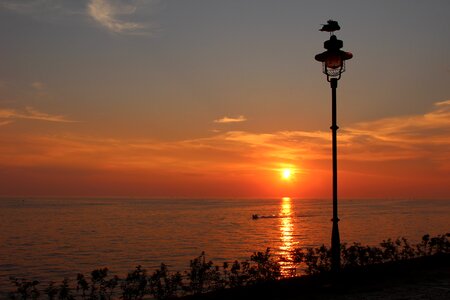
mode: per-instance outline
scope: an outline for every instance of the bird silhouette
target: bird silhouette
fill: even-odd
[[[327,24],[320,24],[323,25],[320,31],[330,32],[330,33],[335,31],[340,30],[340,26],[339,26],[338,22],[330,19],[330,20],[327,21]]]

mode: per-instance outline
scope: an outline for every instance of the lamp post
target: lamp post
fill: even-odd
[[[340,240],[338,224],[339,220],[338,215],[337,182],[337,130],[338,130],[336,114],[336,95],[337,83],[345,69],[345,60],[351,59],[353,57],[352,53],[346,52],[340,50],[343,46],[343,42],[336,37],[333,32],[340,29],[340,28],[335,21],[330,20],[320,31],[327,31],[331,33],[330,39],[324,42],[324,47],[326,51],[315,56],[316,61],[322,62],[323,68],[323,73],[327,75],[327,80],[330,84],[332,91],[332,124],[330,128],[332,131],[332,158],[333,180],[333,208],[331,248],[332,271],[338,271],[340,268]],[[329,28],[330,24],[338,26]]]

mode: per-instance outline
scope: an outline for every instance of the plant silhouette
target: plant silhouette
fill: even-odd
[[[197,294],[229,288],[248,286],[277,280],[283,277],[280,271],[280,262],[282,258],[274,256],[269,247],[263,252],[254,252],[248,260],[243,261],[225,262],[220,266],[207,259],[205,251],[190,261],[189,269],[183,273],[170,271],[167,265],[163,263],[150,275],[139,265],[122,279],[117,276],[110,276],[108,268],[94,269],[87,278],[82,274],[77,275],[75,288],[71,287],[69,280],[65,278],[59,286],[52,282],[43,289],[39,289],[40,282],[36,280],[31,281],[13,277],[9,279],[16,289],[10,293],[10,299],[19,300],[40,299],[43,294],[50,300],[72,300],[76,299],[91,300],[108,300],[120,298],[126,300],[141,300],[149,296],[159,299],[168,299],[180,296]],[[354,243],[348,246],[341,244],[341,258],[343,270],[359,268],[374,265],[429,256],[450,255],[450,233],[432,237],[426,233],[418,244],[412,245],[404,238],[382,240],[379,247],[371,246],[364,246],[359,243]],[[319,247],[299,248],[292,250],[292,263],[303,273],[311,275],[331,272],[331,249],[323,245]]]

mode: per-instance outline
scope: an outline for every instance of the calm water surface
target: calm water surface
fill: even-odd
[[[261,251],[270,246],[275,253],[289,257],[289,250],[298,247],[305,247],[329,244],[331,231],[331,202],[323,200],[301,200],[285,198],[268,200],[155,200],[101,199],[0,199],[0,291],[10,290],[9,275],[45,281],[54,280],[59,282],[64,277],[74,278],[78,272],[86,273],[96,268],[106,266],[115,273],[122,277],[139,264],[150,270],[159,266],[161,262],[168,264],[172,270],[186,270],[191,259],[205,250],[208,258],[216,262],[248,259],[253,251]],[[404,236],[416,243],[424,233],[441,234],[450,231],[450,201],[440,200],[342,200],[340,204],[340,229],[342,242],[358,241],[364,244],[375,245],[384,239]],[[252,214],[277,217],[252,220]],[[288,262],[283,268],[289,268]]]

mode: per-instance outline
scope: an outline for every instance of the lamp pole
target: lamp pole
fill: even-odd
[[[339,128],[337,125],[337,114],[336,93],[338,80],[341,78],[341,74],[345,71],[345,60],[351,59],[353,57],[352,53],[346,52],[340,50],[343,46],[343,42],[337,39],[333,32],[341,29],[336,21],[330,20],[323,27],[321,31],[331,32],[330,39],[324,42],[324,48],[328,50],[316,55],[315,59],[323,64],[323,71],[327,76],[327,81],[330,82],[330,86],[332,91],[332,124],[330,128],[332,131],[332,166],[333,178],[332,182],[333,186],[333,209],[332,226],[331,249],[331,267],[333,272],[336,272],[340,270],[340,237],[338,224],[339,220],[338,215],[338,200],[337,193],[338,189],[337,182],[337,131]]]
[[[336,271],[340,269],[340,237],[338,224],[339,220],[338,216],[337,177],[337,131],[339,128],[337,125],[337,115],[336,92],[338,80],[335,78],[330,79],[330,84],[332,91],[332,124],[330,128],[332,131],[332,159],[333,181],[333,207],[332,230],[331,246],[332,256],[332,270]]]

